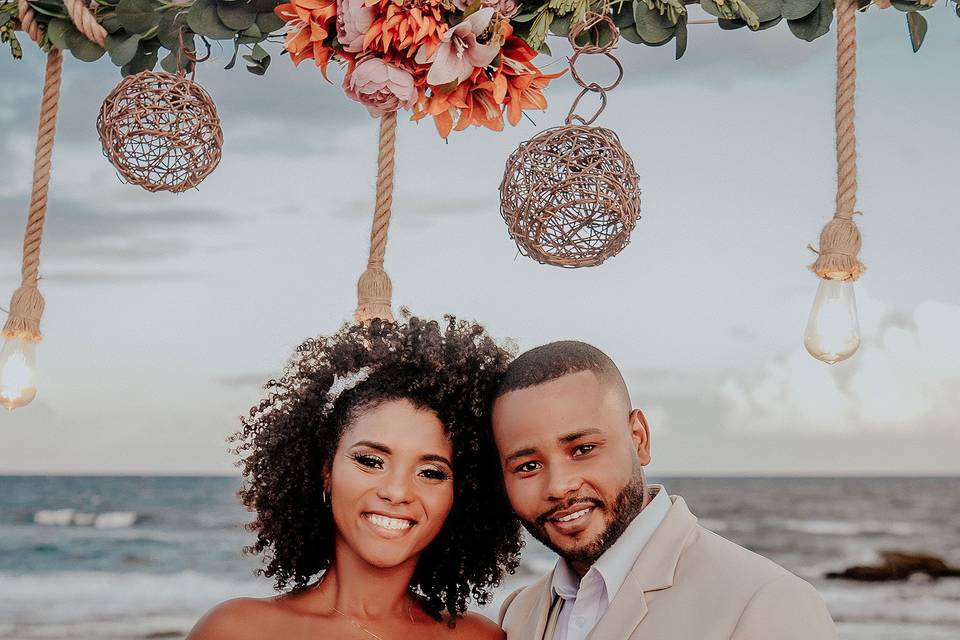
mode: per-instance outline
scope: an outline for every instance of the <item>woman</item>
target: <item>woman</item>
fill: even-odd
[[[500,489],[500,472],[488,429],[490,399],[510,357],[478,325],[447,318],[445,326],[411,317],[401,322],[346,326],[332,337],[310,340],[301,345],[282,378],[268,382],[269,397],[253,408],[236,437],[246,479],[239,495],[257,517],[249,526],[258,538],[246,551],[264,555],[265,567],[259,572],[274,579],[279,596],[265,599],[235,599],[215,607],[199,621],[187,640],[255,639],[310,640],[391,640],[411,638],[503,639],[502,631],[485,617],[465,612],[470,596],[483,604],[505,571],[514,571],[521,543],[520,529]]]

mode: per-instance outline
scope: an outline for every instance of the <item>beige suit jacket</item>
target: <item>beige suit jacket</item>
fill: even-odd
[[[641,552],[622,586],[589,636],[589,640],[830,640],[837,638],[833,622],[823,601],[811,585],[770,561],[739,546],[699,526],[682,498],[671,495],[672,505],[667,515]],[[510,640],[552,640],[559,608],[551,589],[552,571],[534,583],[511,594],[500,609],[500,623]]]

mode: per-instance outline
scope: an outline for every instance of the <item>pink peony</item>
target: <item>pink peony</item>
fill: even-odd
[[[482,6],[488,7],[492,7],[504,18],[511,19],[519,12],[519,7],[518,0],[482,0],[481,2]]]
[[[374,21],[375,13],[373,8],[365,4],[365,0],[337,0],[336,4],[337,12],[337,38],[345,51],[355,53],[362,51],[364,38]]]
[[[385,63],[382,59],[370,57],[363,60],[344,80],[344,90],[348,96],[364,105],[373,117],[380,117],[387,113],[403,108],[410,108],[416,103],[417,93],[412,75],[404,69]]]
[[[418,50],[415,60],[420,64],[432,63],[427,75],[427,83],[434,86],[447,84],[454,81],[461,82],[467,79],[477,67],[484,67],[491,63],[499,51],[500,47],[492,44],[480,44],[476,39],[488,28],[495,11],[492,7],[485,7],[472,14],[455,26],[447,30],[433,55],[428,57],[426,45]]]

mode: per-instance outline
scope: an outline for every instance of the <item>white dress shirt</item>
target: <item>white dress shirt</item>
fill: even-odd
[[[671,506],[669,495],[661,485],[652,485],[648,488],[654,497],[629,525],[621,536],[591,567],[581,579],[564,559],[560,558],[556,565],[551,586],[554,594],[563,600],[553,640],[585,640],[593,628],[605,613],[610,603],[616,595],[643,548],[665,517]]]

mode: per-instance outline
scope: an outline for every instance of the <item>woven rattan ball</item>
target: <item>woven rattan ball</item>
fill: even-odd
[[[223,141],[219,118],[213,100],[202,87],[184,75],[161,72],[146,71],[127,77],[120,82],[104,101],[97,120],[97,127],[102,144],[103,152],[125,180],[152,192],[163,190],[181,192],[198,184],[215,169],[220,160]]]
[[[509,158],[501,186],[501,212],[512,237],[524,254],[542,263],[570,268],[598,265],[624,248],[639,217],[640,207],[639,179],[631,159],[612,130],[584,125],[566,125],[547,130],[520,145]]]

